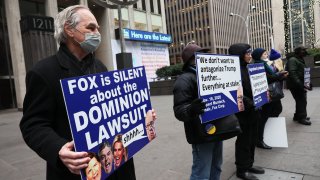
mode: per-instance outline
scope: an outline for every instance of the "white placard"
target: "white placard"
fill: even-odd
[[[267,122],[266,123],[264,131],[264,142],[268,145],[272,147],[283,147],[288,148],[288,142],[287,137],[286,124],[285,117],[272,117],[274,118],[269,118]]]

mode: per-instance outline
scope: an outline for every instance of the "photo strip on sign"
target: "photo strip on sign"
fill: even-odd
[[[248,64],[247,66],[250,79],[251,87],[253,96],[254,106],[256,107],[260,107],[265,104],[268,103],[268,84],[266,76],[265,68],[263,63],[257,63],[255,64]]]
[[[205,123],[213,120],[244,110],[242,99],[243,96],[242,91],[240,65],[239,56],[219,55],[207,53],[195,53],[196,63],[196,67],[198,87],[198,93],[200,98],[206,103],[206,107],[204,113],[200,115],[201,123]]]
[[[88,164],[88,167],[81,172],[82,179],[86,179],[94,169],[94,167],[102,167],[95,169],[100,171],[94,174],[104,180],[147,144],[155,138],[154,120],[152,116],[152,110],[148,86],[145,69],[141,66],[130,69],[126,69],[83,76],[64,79],[60,81],[63,93],[75,147],[75,151],[79,152],[84,151],[89,153],[91,160]]]
[[[304,68],[304,86],[306,87],[310,87],[311,82],[310,75],[310,68]]]

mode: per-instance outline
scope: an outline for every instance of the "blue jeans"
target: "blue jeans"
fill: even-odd
[[[222,160],[223,149],[223,145],[221,141],[220,142],[216,142],[200,144],[192,144],[192,148],[193,160],[192,170],[190,178],[190,180],[218,180],[220,179]]]

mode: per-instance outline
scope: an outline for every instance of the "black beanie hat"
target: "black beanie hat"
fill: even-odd
[[[264,52],[266,52],[266,50],[262,48],[257,48],[253,50],[252,54],[251,54],[253,59],[256,60],[261,60],[261,57]]]
[[[244,59],[244,55],[247,53],[251,52],[251,46],[249,44],[241,43],[235,43],[237,44],[233,44],[229,47],[229,51],[228,49],[230,55],[239,55],[241,61],[242,58],[242,60]]]
[[[196,52],[207,52],[211,49],[205,48],[203,48],[195,44],[189,44],[183,49],[182,54],[182,59],[184,63],[183,68],[184,69],[188,66],[189,66],[190,63]]]

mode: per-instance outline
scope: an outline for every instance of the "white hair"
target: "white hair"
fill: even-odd
[[[72,27],[76,27],[80,20],[80,17],[78,13],[76,12],[80,9],[85,9],[89,10],[86,6],[80,5],[75,5],[66,8],[57,14],[57,15],[54,22],[55,28],[54,36],[58,44],[59,44],[66,41],[66,35],[64,31],[64,28],[65,24],[66,24]]]

